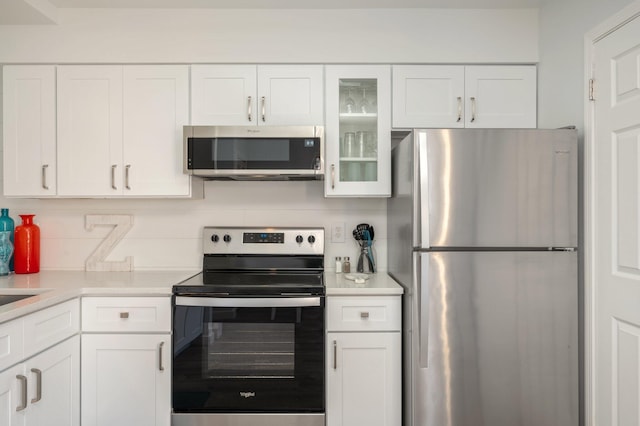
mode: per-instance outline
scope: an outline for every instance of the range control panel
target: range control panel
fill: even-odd
[[[281,254],[304,255],[324,255],[324,228],[248,228],[226,227],[205,227],[203,233],[203,254]]]

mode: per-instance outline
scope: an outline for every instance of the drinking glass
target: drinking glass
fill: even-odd
[[[354,112],[355,110],[356,104],[354,100],[351,96],[351,89],[348,89],[347,96],[345,100],[344,108],[344,112],[349,114]]]

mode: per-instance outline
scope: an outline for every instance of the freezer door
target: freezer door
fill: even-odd
[[[419,188],[415,194],[421,205],[421,211],[415,231],[420,236],[422,248],[437,247],[577,247],[577,139],[575,130],[446,129],[416,131],[416,142],[419,146]]]
[[[405,296],[405,335],[406,339],[405,400],[405,426],[559,426],[578,426],[578,312],[577,257],[575,252],[431,252],[415,254],[416,288]]]

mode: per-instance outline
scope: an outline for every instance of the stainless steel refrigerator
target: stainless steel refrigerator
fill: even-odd
[[[575,130],[430,129],[413,131],[394,145],[392,152],[393,182],[392,198],[388,200],[388,271],[405,289],[403,300],[403,393],[405,426],[577,426],[579,421],[578,274],[577,255],[577,138]]]

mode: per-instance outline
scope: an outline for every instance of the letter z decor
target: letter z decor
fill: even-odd
[[[114,228],[98,246],[92,254],[87,259],[85,263],[85,271],[131,271],[133,268],[133,256],[128,256],[122,261],[105,261],[106,258],[132,227],[133,223],[133,215],[86,215],[85,229],[91,231],[96,226],[115,226]]]

